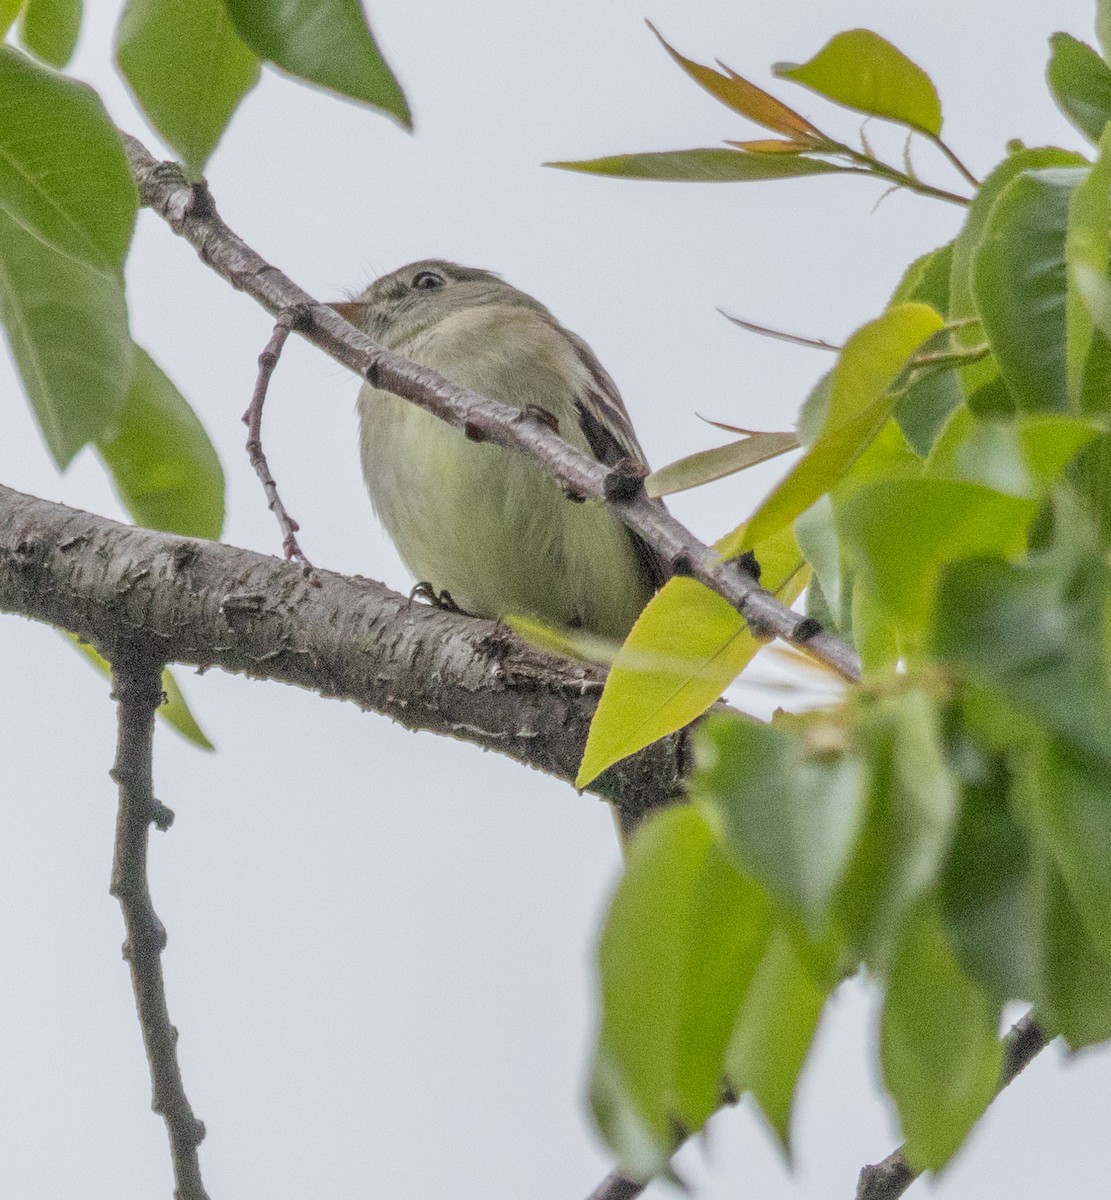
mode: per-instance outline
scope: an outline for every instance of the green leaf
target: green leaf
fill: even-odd
[[[58,465],[65,468],[85,443],[109,435],[122,408],[130,374],[131,349],[122,277],[114,272],[103,274],[52,250],[0,211],[0,312],[17,366],[47,444]]]
[[[358,0],[224,0],[228,14],[242,41],[262,59],[305,81],[376,108],[395,117],[404,127],[411,128],[411,116],[404,94],[378,48]]]
[[[808,452],[761,505],[748,523],[744,546],[751,547],[790,524],[815,501],[838,482],[886,424],[895,402],[889,391],[918,347],[941,327],[943,321],[933,309],[921,304],[900,304],[854,333],[840,354],[834,370],[827,413],[819,434]]]
[[[193,716],[169,668],[162,672],[162,685],[165,696],[164,701],[156,713],[188,741],[202,749],[212,751],[214,747]],[[89,643],[79,640],[74,634],[65,633],[67,640],[99,671],[106,676],[111,676],[111,666]]]
[[[881,1054],[884,1080],[895,1101],[905,1137],[907,1158],[918,1170],[938,1170],[948,1162],[993,1097],[998,1084],[1003,1051],[997,1035],[999,1011],[961,971],[933,914],[923,914],[909,926],[890,971],[881,1024]]]
[[[20,38],[24,46],[41,60],[58,69],[64,68],[72,56],[79,36],[82,12],[82,0],[26,0],[21,17]]]
[[[113,435],[98,440],[98,448],[108,467],[125,506],[139,525],[192,537],[218,539],[224,519],[224,478],[216,452],[196,415],[172,383],[143,350],[135,346],[130,387]]]
[[[190,176],[198,179],[242,98],[258,82],[259,60],[238,37],[221,0],[128,0],[117,30],[116,60],[138,103],[161,137],[183,161]]]
[[[803,117],[777,99],[726,67],[721,72],[686,58],[671,47],[650,22],[647,23],[672,58],[692,78],[717,99],[734,111],[771,130],[803,144],[810,142],[826,143],[827,139]]]
[[[1097,429],[1090,420],[1054,413],[1025,414],[1010,420],[978,419],[968,408],[954,412],[927,461],[926,473],[930,478],[963,480],[983,485],[1013,496],[1041,500],[1049,488],[1060,481],[1067,466],[1082,448],[1096,436]]]
[[[1031,1001],[1036,995],[1041,946],[1032,857],[1026,835],[1011,809],[1012,774],[1005,754],[980,743],[963,721],[952,733],[947,749],[960,783],[959,816],[939,887],[940,913],[946,935],[964,972],[981,986],[992,1000],[1001,1004],[1020,997]]]
[[[1096,0],[1096,10],[1095,27],[1097,39],[1106,59],[1111,52],[1111,0]]]
[[[0,49],[0,210],[56,251],[104,273],[120,271],[130,242],[138,200],[121,140],[94,91],[84,85],[44,69],[8,46]]]
[[[0,40],[5,36],[19,14],[24,0],[0,0]]]
[[[821,931],[828,918],[829,904],[844,875],[861,828],[865,796],[859,763],[847,758],[832,760],[808,753],[799,732],[714,713],[705,720],[696,735],[697,770],[690,782],[691,798],[709,813],[715,826],[720,827],[722,844],[739,869],[755,877],[789,910],[805,918],[811,931]]]
[[[905,436],[916,452],[924,457],[928,453],[949,414],[961,404],[964,398],[957,374],[953,369],[924,375],[914,382],[896,404],[894,416]],[[950,242],[916,260],[906,271],[889,304],[913,302],[926,304],[943,316],[948,312],[954,243]],[[951,344],[951,334],[944,334],[946,345]]]
[[[1067,555],[1054,551],[1019,567],[990,558],[953,564],[943,575],[939,589],[933,640],[936,655],[978,685],[995,691],[999,696],[1086,755],[1111,765],[1111,695],[1106,678],[1103,619],[1107,589],[1106,568],[1098,555]]]
[[[846,578],[842,570],[842,559],[830,497],[822,497],[795,521],[794,530],[797,542],[814,575],[808,592],[808,600],[813,598],[816,589],[820,592],[825,609],[823,624],[845,635],[850,629],[849,613],[850,593]],[[808,615],[819,615],[808,611]]]
[[[820,159],[797,155],[757,153],[735,149],[699,148],[697,149],[617,155],[590,160],[550,162],[544,165],[579,172],[633,179],[690,182],[764,181],[791,177],[856,171]]]
[[[650,497],[657,498],[700,486],[738,472],[799,447],[798,435],[793,432],[759,432],[722,446],[712,448],[687,456],[653,472],[645,481],[645,490]]]
[[[730,603],[693,579],[675,577],[668,581],[641,613],[611,669],[591,726],[575,786],[582,788],[617,761],[686,725],[708,709],[759,650],[762,643],[752,635],[740,614]],[[787,605],[793,602],[804,588],[809,574],[789,529],[755,547],[763,585]],[[738,552],[727,537],[716,546],[724,558]]]
[[[1107,277],[1111,259],[1111,133],[1109,129],[1100,142],[1097,160],[1085,177],[1073,191],[1069,206],[1065,250],[1068,278],[1066,317],[1067,372],[1070,397],[1077,408],[1107,412],[1111,406],[1111,372],[1108,368],[1108,349],[1111,336],[1111,280]]]
[[[742,1004],[725,1057],[725,1076],[737,1095],[750,1091],[784,1148],[788,1148],[790,1119],[797,1081],[811,1045],[827,993],[815,982],[790,938],[783,930],[775,931]]]
[[[1111,791],[1108,761],[1082,752],[1058,737],[1049,739],[1037,761],[1037,782],[1031,789],[1031,815],[1062,876],[1089,938],[1105,959],[1111,960],[1111,871],[1107,870],[1111,855]]]
[[[862,763],[867,807],[856,850],[837,899],[837,913],[854,946],[856,956],[878,967],[889,961],[909,913],[935,885],[942,869],[957,814],[957,787],[944,755],[937,702],[919,687],[878,697],[862,706],[854,724],[852,753]]]
[[[939,136],[942,126],[941,106],[935,86],[927,74],[894,46],[872,31],[857,29],[835,35],[818,54],[804,64],[782,64],[773,69],[777,76],[790,79],[845,107],[905,125],[934,137]]]
[[[1066,356],[1066,314],[1067,280],[1065,262],[1065,243],[1070,200],[1074,188],[1086,175],[1080,168],[1049,168],[1023,172],[1005,187],[991,212],[982,241],[973,259],[972,287],[977,308],[1002,375],[1020,410],[1064,410],[1069,407]]]
[[[1046,857],[1040,873],[1043,926],[1041,932],[1044,951],[1040,992],[1036,1006],[1048,1028],[1061,1035],[1074,1051],[1111,1038],[1111,962],[1096,947],[1056,866]]]
[[[1049,38],[1052,50],[1047,72],[1050,89],[1059,107],[1072,124],[1094,143],[1098,143],[1111,116],[1111,70],[1092,47],[1064,33],[1056,33]]]
[[[1005,188],[1024,171],[1061,166],[1088,166],[1083,155],[1053,147],[1039,147],[1020,150],[1012,154],[991,172],[981,185],[968,211],[963,228],[954,243],[948,316],[951,321],[966,321],[980,316],[974,299],[972,274],[974,257],[984,237],[992,210]],[[994,386],[1001,391],[1006,404],[993,406],[1004,411],[1013,407],[1000,379],[998,362],[993,357],[960,368],[959,373],[971,406],[975,392]],[[954,336],[958,346],[971,347],[984,341],[984,330],[978,323],[955,330]]]
[[[594,1111],[603,1134],[620,1159],[622,1171],[645,1180],[663,1169],[683,1135],[700,1127],[719,1102],[724,1057],[740,1008],[772,933],[770,907],[757,886],[737,875],[715,846],[703,818],[691,807],[670,808],[647,821],[629,844],[626,870],[607,916],[600,947],[602,1018],[592,1089]]]
[[[945,564],[985,553],[1009,558],[1024,550],[1026,530],[1036,511],[1036,503],[972,483],[937,479],[885,480],[863,486],[846,502],[836,508],[838,532],[860,584],[868,588],[892,621],[911,637],[924,632],[930,621],[936,583]]]

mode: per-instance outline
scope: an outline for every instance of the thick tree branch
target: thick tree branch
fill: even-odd
[[[315,569],[310,576],[293,564],[237,548],[127,526],[0,486],[0,608],[70,631],[94,644],[110,662],[135,639],[154,647],[162,661],[209,667],[295,684],[384,714],[410,728],[447,734],[506,755],[569,782],[574,779],[604,676],[599,669],[532,649],[495,623],[416,604],[375,582]],[[626,820],[678,798],[687,766],[686,739],[680,732],[607,771],[590,789],[615,804]]]
[[[608,504],[617,517],[662,555],[674,572],[698,579],[735,606],[754,630],[786,639],[851,680],[859,677],[859,659],[850,647],[782,604],[734,562],[722,562],[714,550],[697,539],[661,506],[649,500],[640,481],[608,467],[564,442],[543,420],[455,385],[441,375],[375,343],[327,306],[320,304],[260,256],[223,223],[204,184],[190,184],[175,163],[158,163],[138,140],[125,133],[124,140],[143,203],[158,212],[177,233],[193,245],[203,261],[234,286],[248,293],[274,315],[290,309],[304,310],[297,331],[336,360],[376,386],[412,401],[479,441],[487,441],[530,455],[571,494]]]
[[[121,904],[126,930],[124,957],[129,963],[137,1009],[152,1078],[152,1108],[165,1119],[176,1181],[175,1200],[209,1200],[200,1175],[197,1149],[205,1134],[204,1124],[195,1117],[185,1093],[177,1053],[177,1031],[169,1020],[160,957],[166,943],[166,932],[153,907],[147,876],[148,833],[152,824],[166,830],[174,815],[156,800],[153,790],[152,747],[155,712],[162,700],[161,676],[162,662],[138,642],[125,647],[119,645],[113,664],[114,695],[118,705],[118,752],[112,776],[118,786],[119,802],[111,891]]]

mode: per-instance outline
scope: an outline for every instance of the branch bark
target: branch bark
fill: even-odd
[[[197,1119],[186,1096],[177,1054],[177,1031],[169,1019],[160,957],[166,944],[166,932],[153,907],[147,871],[149,829],[152,824],[164,830],[171,824],[174,815],[155,798],[153,788],[152,749],[155,712],[162,700],[161,673],[163,664],[139,642],[117,650],[113,665],[113,685],[118,707],[118,750],[112,776],[118,786],[119,802],[111,891],[121,904],[126,930],[124,956],[129,964],[137,1010],[152,1079],[152,1109],[163,1117],[167,1128],[175,1179],[175,1200],[209,1200],[201,1176],[197,1150],[205,1135],[204,1123]]]
[[[570,783],[574,778],[604,677],[599,669],[534,650],[493,622],[447,612],[413,602],[375,582],[299,566],[242,549],[127,526],[0,486],[0,611],[16,613],[78,634],[112,662],[135,641],[153,646],[161,660],[290,683],[385,714],[409,728],[445,734],[494,750]],[[680,798],[688,761],[685,734],[678,733],[610,769],[589,789],[614,804],[625,822]]]
[[[488,441],[530,456],[571,494],[606,503],[617,517],[661,555],[675,574],[691,576],[721,595],[740,612],[754,630],[783,638],[851,680],[859,679],[860,661],[852,648],[778,601],[734,561],[722,561],[713,549],[696,538],[660,505],[648,499],[642,481],[603,464],[565,443],[543,420],[457,386],[439,374],[375,343],[326,305],[322,305],[254,251],[222,221],[204,184],[190,184],[175,163],[158,163],[136,138],[122,135],[142,201],[162,216],[174,231],[193,245],[203,262],[237,288],[248,293],[272,314],[299,309],[298,333],[370,383],[413,402],[466,433],[474,441]]]

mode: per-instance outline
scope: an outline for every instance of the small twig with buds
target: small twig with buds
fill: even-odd
[[[117,656],[113,664],[113,693],[118,705],[118,750],[112,776],[118,786],[119,802],[111,890],[122,908],[126,932],[123,954],[128,963],[152,1081],[152,1108],[163,1117],[168,1131],[178,1200],[209,1200],[201,1178],[197,1149],[206,1134],[204,1124],[195,1116],[185,1093],[177,1053],[177,1031],[169,1019],[160,957],[166,943],[166,932],[153,907],[147,874],[148,836],[151,824],[165,831],[171,824],[174,814],[156,799],[153,792],[152,754],[155,713],[162,700],[161,663],[150,655],[139,651]]]

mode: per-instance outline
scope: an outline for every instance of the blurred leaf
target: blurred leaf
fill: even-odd
[[[1108,340],[1111,336],[1111,282],[1108,278],[1108,267],[1111,260],[1111,133],[1109,129],[1100,141],[1097,159],[1085,177],[1074,189],[1069,206],[1065,249],[1068,277],[1066,308],[1067,373],[1070,396],[1075,406],[1088,410],[1107,411],[1111,406],[1111,373],[1108,369]],[[1092,376],[1102,365],[1102,372],[1097,380]]]
[[[1002,1060],[1002,1047],[997,1035],[999,1011],[961,971],[932,912],[923,914],[911,923],[902,940],[890,973],[881,1021],[881,1052],[884,1080],[895,1101],[905,1137],[907,1158],[918,1170],[937,1170],[948,1162],[995,1094]]]
[[[190,537],[218,539],[224,519],[224,477],[216,452],[198,418],[172,383],[139,346],[134,347],[130,387],[112,437],[98,439],[98,446],[124,503],[137,524]]]
[[[835,35],[814,57],[804,64],[779,64],[773,71],[778,77],[790,79],[837,103],[863,113],[904,124],[933,137],[940,134],[942,123],[941,106],[935,86],[927,74],[894,46],[872,31],[857,29]]]
[[[590,160],[548,162],[548,166],[586,173],[634,179],[693,182],[761,181],[800,176],[855,171],[817,158],[748,152],[718,147],[619,155]]]
[[[1026,835],[1011,810],[1012,777],[1005,754],[979,744],[963,722],[955,731],[947,751],[962,788],[956,829],[939,885],[940,913],[945,932],[960,966],[997,1004],[1018,998],[1035,999],[1041,950],[1032,858]]]
[[[915,381],[899,399],[894,410],[894,417],[916,453],[926,456],[949,414],[961,404],[964,398],[956,370],[947,370],[925,375]],[[909,302],[926,304],[943,316],[948,312],[954,242],[950,242],[918,259],[907,269],[891,300],[890,305]],[[952,333],[935,334],[935,340],[945,339],[944,348],[950,348]]]
[[[1052,50],[1047,73],[1050,89],[1059,107],[1074,126],[1094,143],[1098,143],[1111,116],[1111,69],[1091,47],[1065,33],[1056,33],[1049,38]]]
[[[842,573],[841,554],[830,497],[821,498],[795,520],[794,533],[799,546],[813,572],[813,579],[810,588],[812,594],[816,583],[827,606],[827,617],[822,625],[830,625],[844,636],[848,616],[847,605],[849,598]]]
[[[767,128],[802,142],[812,144],[816,141],[824,145],[828,140],[802,116],[769,94],[726,67],[723,72],[694,62],[673,49],[649,21],[650,28],[673,59],[692,78],[717,99],[734,111]]]
[[[765,952],[772,929],[770,907],[757,886],[737,875],[717,850],[705,822],[695,810],[685,806],[667,810],[646,821],[629,844],[626,870],[611,906],[601,940],[602,1021],[591,1095],[597,1120],[624,1172],[642,1180],[662,1171],[681,1137],[701,1126],[719,1102],[724,1057],[741,1003]]]
[[[900,937],[908,914],[935,885],[942,869],[957,813],[957,788],[944,756],[936,701],[919,687],[869,700],[859,711],[853,728],[853,752],[862,764],[867,806],[857,846],[837,899],[837,912],[859,958],[878,968],[887,963]]]
[[[1037,761],[1037,782],[1031,789],[1031,815],[1063,878],[1088,937],[1104,958],[1111,960],[1111,851],[1111,788],[1108,781],[1108,762],[1072,747],[1061,738],[1049,738]]]
[[[224,0],[229,16],[243,42],[262,59],[303,80],[379,109],[395,117],[406,128],[411,128],[411,114],[401,89],[378,49],[359,0],[231,0]]]
[[[1053,147],[1038,147],[1014,152],[991,172],[981,185],[967,213],[964,225],[954,244],[948,317],[951,322],[980,317],[973,295],[973,259],[984,237],[990,214],[1003,191],[1022,171],[1063,166],[1088,166],[1083,155]],[[1002,392],[1000,399],[1006,402],[992,406],[998,412],[1014,407],[999,377],[999,367],[995,357],[960,367],[959,372],[970,405],[983,414],[984,406],[974,406],[974,394],[993,385]],[[978,323],[955,330],[953,336],[959,346],[971,347],[984,341],[985,331]]]
[[[779,929],[772,936],[741,1007],[725,1057],[725,1075],[737,1095],[750,1090],[785,1150],[789,1144],[789,1125],[797,1081],[815,1034],[826,996],[809,973],[787,934]]]
[[[157,714],[188,741],[202,749],[215,750],[213,746],[193,716],[169,668],[162,672],[162,685],[165,696],[164,702],[157,710]],[[81,641],[73,634],[63,634],[91,664],[107,677],[111,675],[111,666],[89,643]]]
[[[688,724],[708,709],[759,650],[762,643],[753,635],[733,605],[694,580],[677,576],[668,581],[641,613],[611,669],[591,726],[575,786],[582,788],[615,762]],[[787,605],[793,602],[804,588],[809,574],[789,528],[755,548],[763,585]],[[735,534],[716,543],[723,558],[737,553]]]
[[[1066,353],[1066,294],[1065,241],[1071,192],[1085,176],[1079,168],[1048,168],[1021,173],[1004,188],[989,217],[983,239],[973,258],[972,286],[977,308],[1002,375],[1020,410],[1064,410],[1068,408]]]
[[[1004,494],[976,484],[944,479],[885,480],[864,486],[836,510],[838,532],[857,574],[858,583],[866,586],[901,630],[912,637],[925,631],[931,617],[935,589],[941,569],[948,563],[985,553],[1009,558],[1024,551],[1026,530],[1036,510],[1036,502]]]
[[[1016,708],[1085,754],[1111,765],[1111,697],[1105,671],[1103,616],[1107,589],[1106,569],[1099,557],[1054,552],[1018,567],[992,558],[955,563],[944,572],[939,589],[933,638],[936,655],[979,686],[993,690]]]
[[[714,826],[720,826],[723,845],[738,869],[758,879],[783,906],[806,919],[810,930],[820,933],[828,918],[828,904],[841,882],[861,828],[865,797],[859,762],[809,753],[797,731],[712,713],[698,730],[696,748],[698,768],[690,783],[691,799],[711,813]]]
[[[1009,420],[982,420],[966,409],[954,412],[927,461],[927,476],[938,479],[954,479],[977,483],[1014,496],[1041,500],[1050,486],[1060,482],[1066,467],[1082,448],[1096,436],[1096,428],[1090,420],[1053,413],[1031,413]]]
[[[0,39],[5,36],[22,8],[23,0],[0,0]]]
[[[940,316],[931,308],[918,304],[903,304],[890,309],[852,335],[839,356],[834,370],[827,413],[820,432],[808,452],[765,500],[748,523],[744,546],[751,547],[788,525],[842,477],[865,450],[889,418],[895,402],[889,391],[916,349],[943,325]]]
[[[197,180],[239,103],[259,79],[259,61],[238,37],[221,0],[128,0],[117,30],[116,60],[136,99],[154,128],[184,163],[189,176]]]
[[[0,47],[0,109],[5,114],[0,124],[0,208],[23,228],[55,250],[107,275],[120,271],[130,242],[138,200],[120,138],[95,93],[83,84],[40,67],[9,46]]]
[[[0,312],[19,371],[47,445],[59,467],[65,467],[84,444],[109,434],[122,408],[130,374],[131,349],[122,277],[115,272],[101,273],[51,249],[0,211]]]
[[[1043,918],[1042,941],[1043,945],[1042,990],[1037,1000],[1037,1010],[1050,1029],[1061,1035],[1073,1050],[1111,1038],[1111,962],[1095,947],[1058,870],[1050,860],[1044,860],[1040,874]]]
[[[794,432],[760,432],[722,446],[715,447],[687,456],[653,472],[645,481],[645,488],[649,497],[658,498],[712,482],[797,448],[800,442]]]
[[[82,13],[82,0],[25,0],[20,23],[20,40],[37,58],[60,70],[66,66],[72,56],[79,36]]]

